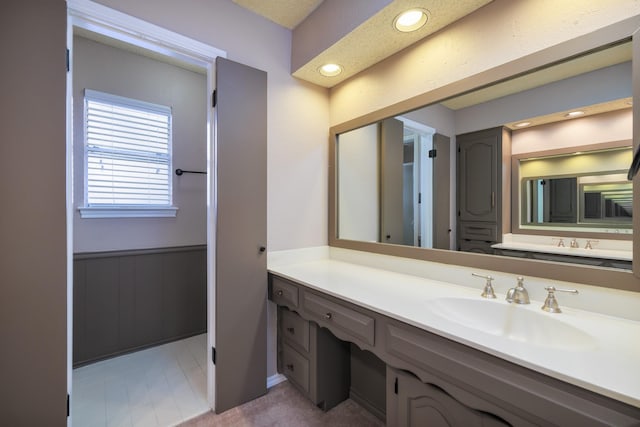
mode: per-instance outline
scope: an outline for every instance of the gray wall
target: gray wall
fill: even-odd
[[[631,62],[625,62],[555,82],[483,103],[458,110],[455,114],[456,134],[460,134],[499,126],[510,122],[563,111],[632,96],[631,77]]]
[[[2,119],[0,130],[0,196],[2,201],[0,219],[0,337],[2,341],[0,355],[0,415],[2,424],[16,426],[61,426],[66,424],[66,324],[67,308],[66,291],[65,136],[65,83],[66,5],[63,0],[4,0],[0,15],[0,44],[3,57],[0,75],[0,112]]]
[[[206,244],[206,179],[204,175],[186,174],[180,177],[172,173],[174,205],[179,208],[176,218],[143,218],[81,219],[77,208],[84,204],[84,153],[83,140],[84,88],[91,89],[172,107],[173,143],[173,169],[206,171],[206,115],[207,109],[206,76],[198,73],[137,54],[76,36],[74,42],[74,233],[74,253],[81,252],[183,246]]]

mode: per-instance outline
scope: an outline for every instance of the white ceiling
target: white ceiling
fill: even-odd
[[[233,2],[282,26],[289,29],[293,29],[317,8],[324,0],[233,0]]]

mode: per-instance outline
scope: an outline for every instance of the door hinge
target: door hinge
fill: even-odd
[[[428,151],[428,157],[431,158],[435,158],[437,153],[436,149],[432,149]]]
[[[67,417],[71,416],[70,415],[70,396],[71,395],[67,394],[66,406],[67,412]]]
[[[212,361],[215,366],[216,363],[216,351],[215,347],[212,347]]]
[[[398,379],[396,376],[394,386],[394,392],[397,396],[398,392]]]
[[[70,51],[67,47],[66,52],[66,71],[69,72],[70,70]]]
[[[214,107],[214,109],[217,105],[217,90],[214,90],[212,94],[212,107]]]

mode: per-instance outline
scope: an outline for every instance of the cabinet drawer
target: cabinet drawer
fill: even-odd
[[[475,240],[490,241],[494,242],[498,241],[497,225],[492,223],[472,222],[468,222],[464,221],[459,223],[460,227],[460,238],[463,239]]]
[[[276,276],[272,276],[272,293],[271,297],[273,302],[279,305],[287,305],[293,307],[298,307],[298,287],[295,285],[283,279]]]
[[[334,326],[365,343],[374,346],[375,323],[374,319],[342,305],[330,301],[322,297],[306,292],[303,295],[303,303],[304,307],[310,314],[319,319],[321,325],[327,325],[330,329]]]
[[[294,349],[285,343],[282,350],[282,364],[285,375],[294,383],[302,389],[305,393],[309,393],[310,390],[309,385],[309,360],[303,356]]]
[[[282,309],[281,312],[282,317],[281,321],[282,331],[282,336],[288,343],[298,347],[308,353],[309,351],[309,322],[305,320],[293,312],[286,309]]]

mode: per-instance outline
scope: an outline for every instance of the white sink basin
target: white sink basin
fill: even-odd
[[[582,350],[596,348],[596,343],[594,338],[584,331],[562,321],[558,317],[563,314],[549,314],[542,311],[538,312],[530,310],[530,306],[522,306],[495,300],[443,297],[427,301],[428,308],[432,313],[446,320],[465,327],[493,335],[538,346],[574,350]]]

